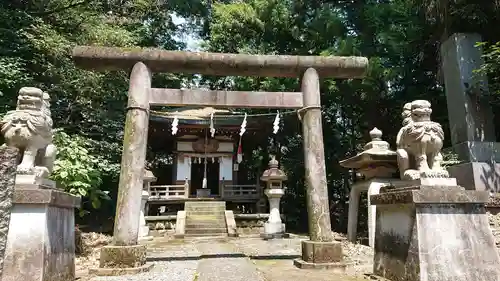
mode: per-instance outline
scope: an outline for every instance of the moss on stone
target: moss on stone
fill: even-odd
[[[135,245],[131,246],[106,246],[101,249],[100,262],[100,268],[133,268],[142,266],[146,263],[146,259],[147,247],[144,245]]]

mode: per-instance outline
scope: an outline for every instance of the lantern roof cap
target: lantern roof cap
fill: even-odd
[[[265,182],[272,181],[285,181],[287,180],[287,176],[285,172],[280,169],[279,168],[279,163],[276,159],[274,155],[270,157],[272,158],[269,162],[269,169],[265,170],[262,175],[260,179]]]

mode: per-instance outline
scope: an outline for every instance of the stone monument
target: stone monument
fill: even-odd
[[[481,48],[475,44],[482,41],[480,34],[466,33],[456,33],[449,37],[441,46],[442,68],[444,79],[446,97],[451,134],[451,140],[452,146],[450,150],[458,155],[459,160],[463,163],[449,167],[448,170],[453,177],[457,178],[458,184],[467,189],[480,190],[485,190],[495,193],[500,191],[500,144],[496,141],[492,109],[488,99],[489,93],[487,77],[480,73],[475,72],[484,63]]]
[[[269,199],[270,213],[268,220],[264,225],[264,232],[260,236],[265,239],[280,238],[288,237],[288,235],[285,231],[285,224],[282,222],[280,212],[280,202],[281,198],[284,194],[285,190],[282,182],[287,180],[287,176],[283,171],[279,169],[279,164],[274,155],[269,163],[269,169],[265,170],[260,179],[266,183],[266,188],[264,192]]]
[[[18,148],[22,155],[21,160],[16,169],[17,173],[15,184],[13,207],[10,221],[3,270],[3,281],[21,280],[25,281],[46,280],[57,281],[74,280],[75,270],[74,208],[80,207],[80,198],[55,189],[55,184],[48,179],[56,156],[56,149],[52,142],[52,122],[50,111],[50,99],[48,94],[37,88],[25,87],[19,91],[18,101],[16,110],[8,112],[2,120],[1,129],[6,141],[6,146]]]
[[[410,108],[410,118],[401,130],[398,139],[398,154],[402,178],[411,177],[415,184],[400,188],[389,189],[371,197],[371,205],[377,205],[374,265],[374,274],[395,281],[453,280],[457,281],[500,280],[500,260],[496,250],[492,233],[489,227],[488,218],[485,212],[485,204],[488,199],[488,192],[467,190],[453,183],[455,179],[450,179],[447,172],[439,165],[442,140],[442,130],[439,124],[430,121],[430,104],[426,101],[414,101],[403,110]]]

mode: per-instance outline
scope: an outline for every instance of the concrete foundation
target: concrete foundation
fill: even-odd
[[[2,281],[37,281],[41,280],[60,281],[74,280],[75,276],[75,234],[74,209],[80,206],[80,198],[57,190],[37,189],[15,189],[14,194],[14,201],[9,228],[3,271]]]
[[[430,187],[418,186],[411,189],[390,191],[377,195],[371,196],[371,203],[377,206],[377,214],[374,265],[374,274],[395,281],[437,281],[446,280],[463,281],[500,280],[500,260],[496,250],[492,233],[489,227],[488,218],[485,212],[485,203],[488,199],[488,192],[462,190],[458,187]]]

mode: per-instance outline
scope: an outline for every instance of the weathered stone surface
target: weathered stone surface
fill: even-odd
[[[304,269],[333,269],[337,272],[344,272],[347,265],[343,260],[342,244],[336,241],[330,242],[302,241],[301,244],[302,250],[302,254],[301,258],[294,260],[294,266]]]
[[[470,190],[487,191],[493,193],[500,193],[500,163],[494,162],[474,162],[464,163],[448,167],[451,176],[456,177],[457,183],[465,188]]]
[[[118,246],[109,245],[102,248],[100,253],[100,268],[131,268],[143,266],[146,262],[146,257],[147,249],[145,245]]]
[[[311,241],[333,241],[331,226],[328,195],[325,162],[320,99],[319,76],[315,69],[310,68],[304,73],[302,81],[302,90],[304,97],[304,109],[302,110],[303,140],[305,164],[306,201],[307,203],[309,234]]]
[[[93,268],[89,269],[89,274],[93,275],[102,276],[113,276],[130,275],[137,274],[150,271],[152,269],[153,265],[154,264],[146,264],[141,266],[132,268]]]
[[[49,177],[52,170],[56,155],[56,148],[52,141],[53,134],[52,130],[53,122],[51,117],[50,104],[50,96],[40,89],[32,87],[24,87],[19,90],[16,109],[11,111],[7,112],[0,122],[1,128],[1,132],[4,136],[6,144],[11,147],[17,147],[22,155],[21,162],[17,167],[17,171],[18,175],[28,175],[32,177],[19,177],[16,179],[17,183],[40,184]]]
[[[280,201],[285,192],[283,188],[283,181],[288,180],[285,172],[278,168],[279,164],[274,155],[269,163],[269,169],[265,170],[262,175],[260,179],[266,183],[266,188],[264,192],[268,198],[269,202],[270,213],[268,221],[264,225],[264,239],[270,239],[274,237],[282,237],[285,232],[285,224],[282,223],[280,212]]]
[[[229,237],[238,237],[238,231],[234,214],[232,210],[226,210],[225,212],[225,216],[228,234]]]
[[[10,148],[3,146],[5,147],[0,147],[0,278],[2,277],[5,251],[7,243],[7,238],[13,202],[13,197],[16,173],[17,159],[19,152],[18,148]]]
[[[128,105],[124,134],[123,149],[117,201],[117,206],[114,230],[113,244],[117,246],[136,245],[138,241],[139,225],[139,216],[141,209],[141,199],[143,188],[149,117],[149,97],[148,92],[151,87],[151,72],[145,64],[137,62],[132,70],[130,81]]]
[[[495,141],[495,136],[492,110],[487,97],[489,91],[488,86],[487,79],[482,73],[474,73],[484,62],[481,47],[476,46],[476,43],[482,41],[480,34],[460,33],[456,33],[449,37],[441,46],[442,65],[444,77],[445,90],[447,98],[447,104],[451,133],[451,141],[453,145],[469,141],[475,141],[482,142]]]
[[[37,281],[41,280],[62,281],[73,280],[75,276],[75,233],[74,210],[79,204],[79,198],[69,199],[72,195],[55,190],[16,190],[14,192],[14,206],[12,212],[4,265],[4,272],[3,281]],[[31,191],[36,196],[28,196]]]
[[[338,162],[342,166],[351,169],[357,169],[360,174],[363,175],[365,180],[367,180],[375,177],[380,178],[391,178],[397,170],[397,159],[396,152],[391,150],[389,144],[385,141],[382,140],[382,132],[375,127],[370,133],[371,141],[366,144],[363,151],[352,157]]]
[[[487,200],[483,192],[460,190],[454,191],[450,188],[443,191],[441,186],[419,190],[409,190],[398,192],[389,192],[371,197],[373,204],[377,204],[377,223],[375,244],[374,273],[394,281],[420,281],[427,280],[431,281],[452,280],[466,281],[479,280],[498,280],[500,276],[500,260],[496,251],[492,233],[489,227],[484,205]],[[372,197],[382,197],[386,195],[392,196],[392,204],[388,204],[390,199],[377,201]],[[405,193],[409,196],[400,196]]]
[[[457,203],[468,203],[483,204],[488,202],[489,195],[488,192],[480,191],[465,190],[455,187],[456,188],[445,186],[435,186],[431,187],[425,186],[417,186],[406,189],[393,189],[377,195],[371,195],[371,205],[400,204],[406,204],[410,203],[417,204],[443,204],[448,203],[452,204]]]
[[[430,101],[422,100],[416,100],[404,105],[402,114],[403,120],[403,126],[398,133],[396,141],[397,147],[397,156],[401,179],[408,180],[416,180],[422,177],[437,178],[448,178],[450,174],[440,165],[443,159],[441,153],[444,137],[444,133],[440,124],[432,121],[430,117],[432,112]]]
[[[169,51],[158,49],[124,48],[106,47],[78,46],[73,49],[72,58],[78,66],[89,69],[102,70],[129,70],[138,62],[143,62],[155,72],[169,72],[191,74],[200,74],[230,76],[290,77],[296,78],[309,68],[316,68],[321,77],[352,78],[361,78],[365,76],[368,63],[368,59],[364,57],[316,56],[258,55],[196,52]]]
[[[68,193],[57,190],[45,189],[33,188],[35,189],[18,189],[16,184],[16,190],[14,194],[14,204],[46,204],[50,206],[57,206],[63,208],[79,208],[81,203],[81,197],[75,196]]]
[[[343,256],[341,243],[337,242],[324,242],[306,241],[302,241],[302,259],[307,262],[314,263],[321,263],[340,262]]]
[[[280,108],[297,109],[303,106],[302,92],[267,92],[245,91],[211,91],[203,89],[169,89],[153,88],[150,92],[150,106],[209,106],[218,107],[241,108]]]

